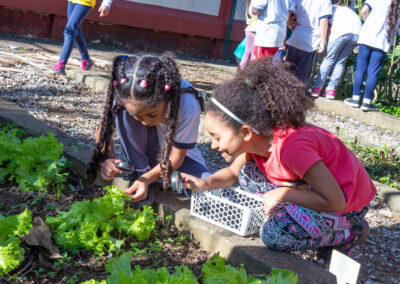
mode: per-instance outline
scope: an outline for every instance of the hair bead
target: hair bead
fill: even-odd
[[[122,85],[126,83],[128,81],[126,80],[128,79],[124,78],[120,80],[120,82]]]
[[[147,81],[145,80],[141,80],[140,82],[140,86],[143,88],[147,88]]]
[[[169,86],[171,85],[165,84],[164,89],[167,91],[169,91],[171,87]]]

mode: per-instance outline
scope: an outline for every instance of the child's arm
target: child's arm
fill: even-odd
[[[318,51],[316,51],[320,54],[322,54],[325,50],[326,43],[327,39],[328,28],[329,20],[328,18],[324,18],[320,19],[320,28],[321,40]]]
[[[215,189],[228,187],[233,185],[237,183],[238,175],[240,170],[243,166],[248,160],[246,153],[243,153],[234,160],[232,164],[228,167],[222,169],[210,176],[203,180],[199,178],[186,174],[182,174],[183,187],[186,188],[191,189],[197,192]]]
[[[369,5],[364,5],[361,12],[363,18],[365,21],[368,17],[370,13],[370,9]]]
[[[103,1],[98,11],[100,13],[100,17],[107,16],[109,14],[110,8],[112,1],[113,0],[103,0]]]
[[[131,195],[136,192],[131,198],[135,201],[140,201],[146,198],[148,185],[155,182],[161,178],[161,167],[159,163],[158,165],[138,178],[131,187],[126,190],[126,193]],[[174,147],[172,147],[170,158],[172,169],[173,171],[179,168],[182,164],[185,158],[187,150],[185,149],[181,149]]]
[[[275,206],[282,202],[287,202],[302,205],[311,209],[322,212],[341,212],[345,207],[346,201],[345,196],[342,190],[331,173],[322,161],[318,161],[308,169],[304,176],[306,183],[311,186],[311,190],[301,190],[293,188],[284,187],[275,189],[264,194],[264,209],[267,215],[271,214]]]

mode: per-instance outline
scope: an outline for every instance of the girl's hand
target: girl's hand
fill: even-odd
[[[109,14],[110,8],[106,5],[102,4],[99,9],[98,11],[100,15],[100,17],[107,16]]]
[[[200,192],[205,190],[205,188],[206,184],[205,184],[204,180],[201,179],[191,175],[183,173],[181,173],[182,181],[182,188],[186,189],[190,189],[196,192]]]
[[[264,210],[264,211],[267,216],[272,216],[275,211],[275,207],[282,202],[278,199],[277,200],[275,193],[274,195],[274,190],[266,192],[263,196]]]
[[[147,195],[147,192],[148,184],[146,179],[139,178],[134,182],[132,186],[125,190],[127,191],[125,191],[128,195],[132,195],[132,198],[133,202],[137,202],[146,199]]]
[[[122,174],[122,170],[116,168],[116,164],[122,161],[115,159],[107,159],[101,166],[101,171],[100,169],[101,175],[101,176],[103,179],[108,181],[113,179],[117,173]]]

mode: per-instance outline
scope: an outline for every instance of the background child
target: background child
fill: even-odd
[[[377,83],[379,70],[381,69],[387,52],[393,44],[395,34],[399,28],[400,6],[400,0],[367,0],[362,9],[362,15],[366,20],[360,32],[358,43],[359,44],[356,69],[354,77],[353,88],[353,94],[352,98],[346,99],[345,103],[354,107],[360,107],[361,89],[364,80],[365,72],[367,76],[361,109],[365,111],[372,111],[377,110],[376,106],[372,104],[372,96]]]
[[[240,69],[244,69],[250,59],[253,59],[254,55],[253,50],[254,52],[254,41],[256,33],[256,29],[257,17],[252,14],[250,10],[251,8],[251,0],[247,0],[246,5],[246,20],[247,26],[245,30],[246,44],[245,50],[244,54],[240,63]]]
[[[335,99],[335,95],[336,89],[340,81],[346,66],[346,61],[349,55],[352,54],[353,50],[357,45],[358,35],[362,25],[361,21],[358,15],[349,8],[344,6],[343,1],[339,1],[337,5],[333,6],[332,13],[333,11],[333,17],[331,18],[332,24],[327,50],[327,54],[320,66],[318,76],[312,91],[312,96],[317,97],[321,94],[322,88],[326,79],[330,72],[332,67],[334,67],[329,83],[325,91],[326,99]]]
[[[112,150],[112,136],[116,124],[122,147],[129,163],[140,176],[126,192],[133,195],[133,202],[144,200],[141,204],[151,204],[154,200],[154,193],[150,185],[162,177],[165,189],[169,184],[171,173],[178,169],[203,178],[210,175],[200,151],[196,147],[201,108],[199,101],[203,102],[196,92],[189,83],[181,78],[174,60],[168,57],[160,57],[148,55],[131,57],[119,56],[114,60],[113,69],[103,116],[97,139],[88,169],[89,182],[93,182],[100,167],[102,179],[111,180],[118,173],[122,172],[116,168],[116,163],[121,162],[116,159]],[[160,162],[157,163],[158,145],[161,145]]]
[[[211,148],[221,152],[224,159],[232,164],[203,180],[187,175],[183,176],[184,185],[196,191],[227,187],[239,182],[242,189],[255,193],[263,193],[264,209],[269,218],[260,229],[260,237],[269,248],[281,250],[293,250],[316,249],[320,247],[333,246],[350,255],[353,246],[367,238],[369,230],[368,223],[363,219],[367,211],[367,207],[376,194],[376,190],[364,167],[351,151],[336,137],[329,132],[318,127],[305,123],[306,111],[312,107],[312,101],[305,93],[303,84],[292,74],[266,58],[254,61],[232,80],[216,88],[213,99],[206,107],[205,127],[212,137]]]
[[[85,40],[83,36],[81,25],[85,18],[96,4],[96,0],[68,0],[67,13],[68,21],[64,30],[64,40],[62,49],[58,63],[53,68],[53,73],[65,75],[65,68],[75,43],[79,51],[82,60],[80,70],[89,70],[94,64],[89,55]],[[108,15],[112,0],[103,0],[103,1],[98,11],[101,17]]]
[[[289,15],[289,0],[251,0],[251,13],[259,17],[256,23],[256,33],[254,41],[254,60],[263,56],[274,56],[285,40],[286,34],[286,25]]]
[[[291,36],[286,42],[288,48],[286,57],[286,61],[290,62],[296,66],[296,74],[303,82],[307,82],[311,75],[315,52],[322,53],[324,52],[326,43],[328,26],[328,20],[332,15],[332,7],[331,0],[292,0],[290,10],[296,14],[296,21],[294,30]]]

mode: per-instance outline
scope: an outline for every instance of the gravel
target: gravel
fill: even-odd
[[[97,92],[76,81],[47,73],[51,68],[51,62],[44,62],[45,68],[39,69],[32,66],[18,62],[11,64],[5,64],[0,62],[0,97],[13,102],[25,109],[34,117],[78,139],[80,149],[90,149],[93,145],[94,134],[99,124],[105,93]],[[353,258],[362,265],[358,282],[371,284],[376,283],[400,283],[400,214],[393,211],[376,197],[366,218],[371,228],[371,233],[367,242],[354,250]],[[308,117],[308,121],[338,134],[341,139],[353,140],[356,136],[358,141],[375,147],[386,145],[393,147],[400,153],[400,136],[394,132],[363,124],[353,119],[340,116],[336,116],[311,110]],[[225,79],[230,78],[235,71],[235,67],[208,64],[187,60],[179,60],[182,76],[192,82],[197,86],[209,88]],[[219,155],[209,149],[209,137],[203,136],[199,138],[199,146],[211,171],[215,171],[226,165]],[[39,54],[46,57],[46,51],[42,49],[38,50],[14,48],[0,44],[0,51],[18,54],[27,57]],[[301,257],[328,269],[328,264],[316,258],[313,252],[298,253]],[[98,58],[104,54],[103,60],[108,60],[111,56],[109,52],[96,52]],[[4,69],[15,69],[13,72]]]

